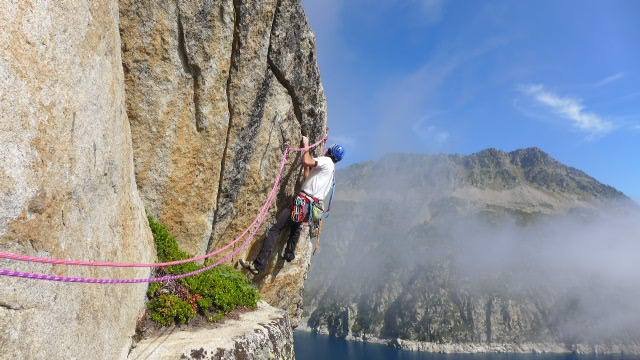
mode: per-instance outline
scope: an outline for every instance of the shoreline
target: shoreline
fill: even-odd
[[[383,345],[406,351],[451,354],[509,353],[518,354],[567,354],[590,355],[640,355],[640,344],[575,344],[569,345],[558,343],[496,343],[492,344],[480,343],[450,343],[446,344],[398,339],[385,339],[374,337],[356,337],[350,334],[346,337],[338,339],[354,342],[360,342]],[[305,324],[296,328],[294,331],[304,332],[327,336],[330,336],[327,331],[317,331],[310,328]]]

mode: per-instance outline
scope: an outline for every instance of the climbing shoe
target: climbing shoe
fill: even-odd
[[[246,261],[242,259],[239,260],[240,265],[251,273],[255,275],[256,275],[260,272],[259,271],[252,262]]]
[[[285,251],[283,255],[284,260],[288,261],[286,262],[290,262],[293,261],[295,258],[295,254],[292,252]]]

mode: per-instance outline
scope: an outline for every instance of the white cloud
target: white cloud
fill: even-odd
[[[444,144],[449,140],[450,136],[449,132],[441,129],[433,125],[427,124],[427,118],[422,118],[413,124],[411,128],[414,133],[423,140],[440,145]]]
[[[605,135],[612,131],[615,127],[613,123],[607,120],[600,115],[592,112],[585,111],[585,107],[580,99],[568,97],[562,97],[548,90],[543,85],[537,84],[524,86],[521,88],[522,92],[532,97],[538,103],[571,122],[574,127],[593,136],[600,136]]]
[[[604,78],[597,82],[592,85],[595,87],[601,87],[621,79],[623,78],[625,74],[621,72],[614,74]]]

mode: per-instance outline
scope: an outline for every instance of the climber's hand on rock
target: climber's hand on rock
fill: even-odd
[[[308,137],[304,136],[302,136],[302,146],[306,148],[307,147],[309,146],[309,141]]]

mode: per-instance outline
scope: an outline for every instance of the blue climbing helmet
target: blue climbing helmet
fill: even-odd
[[[331,157],[334,161],[334,162],[338,162],[342,160],[344,156],[345,152],[344,148],[340,145],[336,144],[333,144],[327,151],[327,155]]]

